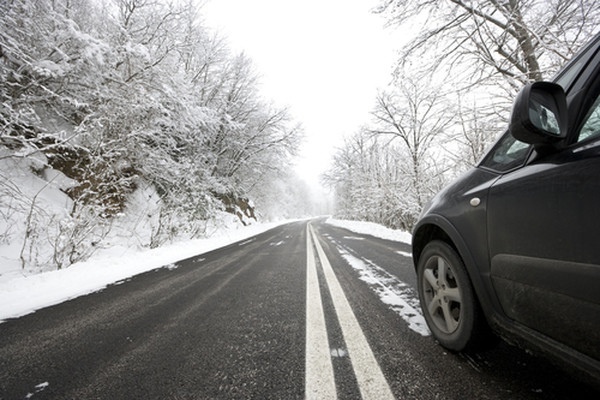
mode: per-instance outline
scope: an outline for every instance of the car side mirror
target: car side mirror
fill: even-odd
[[[515,100],[510,120],[509,129],[513,137],[520,141],[531,144],[538,145],[552,144],[564,139],[567,134],[568,123],[566,97],[564,90],[560,85],[548,82],[535,82],[525,86]]]

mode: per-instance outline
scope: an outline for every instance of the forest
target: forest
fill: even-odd
[[[335,155],[331,168],[322,179],[335,192],[337,217],[380,223],[392,228],[410,231],[423,207],[429,199],[452,179],[477,163],[487,149],[506,128],[512,101],[523,85],[531,81],[548,80],[597,32],[600,24],[600,3],[592,0],[473,0],[382,0],[374,11],[385,18],[390,29],[403,29],[409,38],[399,52],[392,83],[380,91],[375,101],[371,120],[346,140]]]
[[[101,0],[11,0],[0,2],[0,216],[0,246],[17,248],[21,265],[28,268],[45,265],[63,268],[88,257],[105,245],[117,229],[130,229],[138,246],[154,248],[175,239],[204,237],[217,214],[228,211],[245,224],[259,218],[306,216],[306,187],[289,169],[303,135],[301,124],[293,121],[288,111],[263,98],[258,89],[258,74],[247,55],[230,53],[226,40],[203,26],[197,1]]]

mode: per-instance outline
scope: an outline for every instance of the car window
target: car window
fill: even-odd
[[[594,101],[590,106],[588,102],[584,102],[586,108],[589,107],[583,119],[583,124],[577,136],[577,143],[600,135],[600,84],[598,80],[600,61],[600,52],[598,52],[591,63],[591,73],[586,83],[587,89],[584,96]]]
[[[508,132],[496,143],[494,147],[482,161],[481,166],[489,168],[500,172],[504,172],[520,166],[524,164],[528,156],[531,145],[527,144],[516,139]]]
[[[578,142],[591,138],[595,137],[600,136],[600,96],[598,96],[595,101],[587,115],[585,119],[585,122],[579,134],[578,138]]]

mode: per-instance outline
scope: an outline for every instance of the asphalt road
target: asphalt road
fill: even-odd
[[[446,352],[419,325],[418,313],[411,308],[416,305],[415,280],[408,245],[360,235],[318,221],[290,223],[239,243],[177,263],[175,268],[154,270],[95,293],[0,324],[0,399],[281,399],[326,398],[353,399],[576,399],[599,398],[598,393],[547,361],[503,343],[484,353],[468,356]]]

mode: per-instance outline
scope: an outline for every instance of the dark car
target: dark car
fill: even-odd
[[[413,257],[417,273],[419,294],[425,318],[435,338],[446,348],[456,351],[476,349],[491,339],[490,330],[512,343],[549,354],[573,366],[593,381],[600,381],[600,36],[598,35],[570,62],[561,70],[552,82],[538,82],[527,85],[515,100],[508,130],[496,143],[480,163],[438,194],[424,210],[413,232]]]

